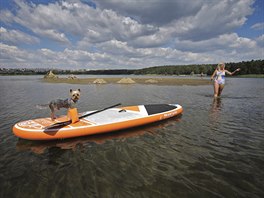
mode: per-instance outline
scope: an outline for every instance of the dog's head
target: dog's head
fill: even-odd
[[[80,97],[80,89],[74,90],[70,89],[71,100],[72,99],[74,101],[78,101]]]

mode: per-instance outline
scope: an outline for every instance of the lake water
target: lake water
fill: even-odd
[[[45,198],[56,197],[119,197],[123,198],[136,197],[264,197],[264,104],[264,79],[250,79],[228,78],[221,99],[213,100],[213,86],[183,86],[129,85],[112,84],[104,85],[85,85],[51,84],[41,82],[38,76],[0,76],[0,121],[0,197],[41,197]],[[49,116],[49,109],[40,110],[36,108],[36,104],[46,104],[52,99],[68,97],[69,88],[81,88],[82,95],[78,105],[79,112],[98,109],[121,102],[123,106],[142,104],[177,103],[183,106],[184,112],[181,116],[162,122],[138,128],[102,135],[90,136],[58,141],[38,142],[23,140],[13,136],[12,127],[17,121]],[[60,111],[61,115],[67,111]]]

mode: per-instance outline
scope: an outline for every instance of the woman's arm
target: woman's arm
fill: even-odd
[[[215,70],[211,77],[211,80],[213,80],[213,79],[216,74],[217,70]]]
[[[241,70],[240,69],[239,67],[238,69],[234,70],[236,71],[230,72],[227,70],[224,71],[230,75],[232,75]]]

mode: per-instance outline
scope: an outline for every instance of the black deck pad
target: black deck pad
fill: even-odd
[[[144,105],[149,115],[160,113],[167,111],[173,110],[174,109],[178,107],[166,104],[152,104],[150,105]]]

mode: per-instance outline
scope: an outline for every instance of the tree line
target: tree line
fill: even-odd
[[[160,66],[152,67],[136,70],[134,74],[140,74],[138,75],[144,74],[144,75],[148,74],[169,75],[181,75],[200,74],[204,74],[211,75],[215,70],[217,66],[217,64],[204,64],[202,65],[185,65],[179,66],[181,65]],[[234,63],[226,63],[226,69],[230,71],[233,71],[238,68],[241,68],[241,71],[237,74],[241,75],[252,74],[264,74],[264,60],[253,60],[251,61],[245,61]]]
[[[52,70],[54,74],[72,74],[79,75],[77,74],[100,75],[128,75],[132,74],[137,75],[146,75],[150,74],[163,75],[183,75],[198,74],[202,74],[211,75],[217,67],[217,64],[202,64],[198,65],[194,64],[192,65],[168,65],[151,67],[140,69],[120,69],[98,70],[87,70],[83,69],[77,70],[48,69],[25,69],[27,68],[19,69],[10,69],[0,68],[0,75],[44,75],[51,70]],[[235,74],[241,75],[254,74],[264,74],[264,60],[252,60],[250,61],[245,61],[233,63],[226,63],[226,69],[232,72],[233,71],[238,68],[242,68],[240,72]]]

